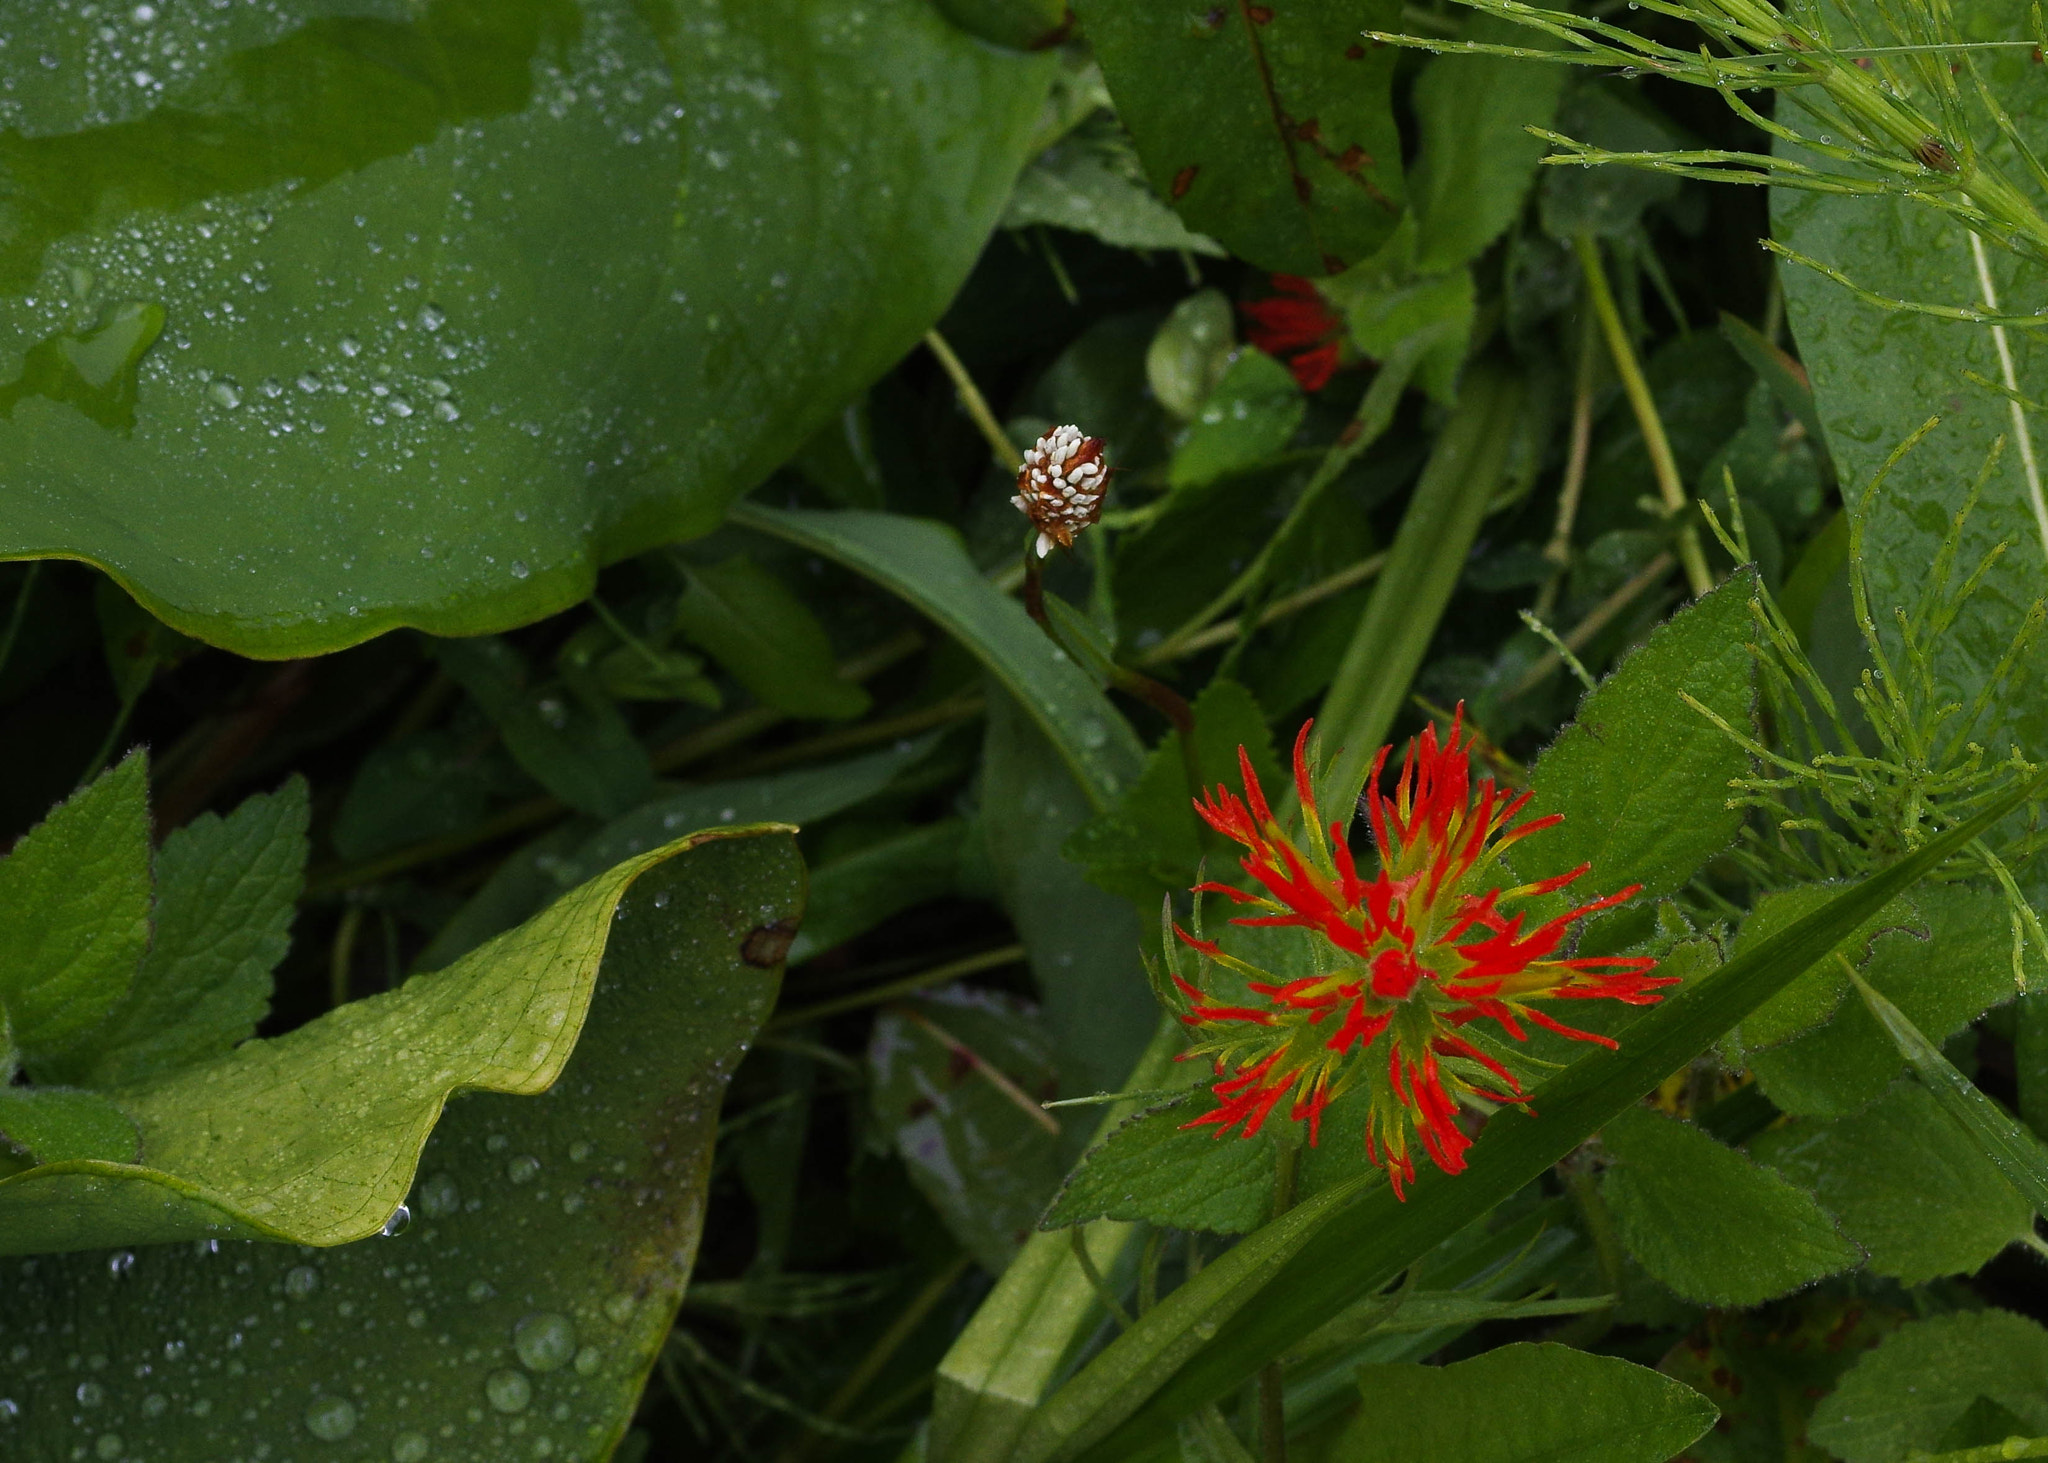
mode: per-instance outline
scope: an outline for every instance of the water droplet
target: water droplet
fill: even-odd
[[[183,1359],[187,1348],[186,1342],[180,1339],[174,1339],[165,1343],[163,1347],[163,1353],[166,1360],[174,1362]]]
[[[520,1155],[509,1161],[506,1171],[508,1180],[515,1184],[523,1184],[531,1181],[540,1173],[542,1165],[539,1159],[531,1155]]]
[[[444,1172],[431,1176],[420,1184],[417,1197],[421,1212],[430,1217],[440,1218],[455,1214],[459,1210],[461,1201],[459,1189],[452,1175]]]
[[[392,1441],[390,1456],[394,1463],[422,1463],[428,1456],[430,1449],[429,1440],[421,1433],[408,1431],[400,1434]]]
[[[215,403],[225,409],[234,409],[240,405],[241,397],[239,389],[230,379],[224,377],[215,380],[207,386],[207,394]]]
[[[654,907],[658,909],[667,907],[670,899],[669,891],[663,890],[656,893],[652,902]]]
[[[484,1302],[494,1297],[497,1293],[495,1288],[488,1280],[478,1279],[471,1282],[465,1292],[471,1302]]]
[[[506,1368],[492,1372],[485,1381],[485,1393],[490,1405],[497,1411],[508,1414],[521,1412],[529,1405],[532,1395],[532,1386],[528,1377],[518,1369]]]
[[[611,1297],[604,1302],[603,1311],[607,1318],[617,1325],[625,1325],[637,1307],[637,1298],[627,1293],[620,1293]]]
[[[151,24],[157,17],[157,11],[155,5],[144,3],[136,6],[131,13],[134,22],[141,25]]]
[[[123,1250],[115,1253],[107,1260],[110,1273],[117,1278],[125,1275],[133,1269],[137,1256],[131,1251]]]
[[[522,561],[514,561],[509,568],[514,578],[523,580],[530,576],[530,568]]]
[[[343,336],[339,342],[339,348],[343,356],[352,359],[361,354],[362,344],[358,339],[352,336]]]
[[[418,320],[422,328],[430,332],[438,331],[446,322],[446,315],[437,305],[429,303],[419,311]]]
[[[284,385],[277,377],[265,377],[259,388],[265,396],[274,399],[282,395],[285,389]]]
[[[124,1449],[124,1442],[120,1435],[113,1433],[107,1433],[102,1435],[95,1441],[94,1450],[95,1457],[102,1460],[114,1460],[121,1457]]]
[[[594,1145],[588,1140],[579,1139],[572,1143],[568,1151],[569,1158],[574,1162],[583,1162],[589,1159],[594,1151]]]
[[[104,1387],[95,1382],[88,1381],[79,1384],[75,1392],[75,1398],[81,1407],[95,1408],[101,1405],[105,1399]]]
[[[314,1400],[307,1408],[304,1421],[308,1431],[321,1440],[332,1442],[344,1440],[354,1433],[358,1420],[357,1408],[344,1397],[322,1397]]]
[[[571,1362],[576,1354],[577,1340],[574,1324],[567,1315],[551,1312],[540,1312],[522,1319],[513,1330],[513,1347],[522,1364],[531,1371],[543,1373],[555,1370]]]
[[[596,1346],[585,1345],[577,1353],[574,1360],[574,1369],[577,1374],[586,1377],[592,1375],[601,1367],[603,1358],[602,1353]]]
[[[316,393],[321,390],[322,384],[320,379],[315,373],[307,372],[296,377],[296,383],[301,390],[309,394]]]
[[[0,1398],[0,1423],[11,1422],[19,1416],[21,1409],[19,1404],[11,1398]]]
[[[433,410],[434,416],[439,420],[452,423],[460,419],[461,411],[451,402],[443,400],[435,403]]]
[[[286,1294],[293,1299],[303,1299],[311,1295],[319,1288],[320,1274],[312,1267],[304,1265],[292,1268],[284,1278],[283,1284]]]
[[[414,408],[405,398],[393,396],[389,403],[389,409],[400,418],[409,418],[414,412]]]
[[[152,1419],[160,1417],[168,1410],[169,1400],[163,1394],[152,1392],[144,1396],[141,1405],[141,1411],[144,1417]]]
[[[495,1133],[488,1136],[485,1143],[486,1151],[493,1154],[504,1152],[510,1145],[510,1140],[507,1135],[500,1133]]]
[[[384,1237],[395,1237],[404,1233],[409,1226],[411,1219],[411,1212],[407,1205],[400,1203],[385,1222],[380,1231]]]

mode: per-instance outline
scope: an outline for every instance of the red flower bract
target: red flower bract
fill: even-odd
[[[1302,389],[1315,392],[1325,386],[1340,365],[1345,325],[1309,279],[1277,273],[1271,280],[1279,295],[1239,306],[1249,323],[1247,334],[1253,347],[1285,360]]]
[[[1472,1139],[1457,1121],[1460,1103],[1510,1104],[1527,1100],[1513,1050],[1535,1025],[1569,1038],[1614,1046],[1613,1040],[1560,1023],[1534,1002],[1603,998],[1648,1005],[1673,978],[1654,976],[1648,957],[1555,958],[1575,922],[1634,896],[1634,885],[1525,928],[1527,916],[1507,907],[1564,889],[1588,869],[1503,889],[1492,881],[1503,849],[1562,820],[1555,815],[1515,824],[1530,795],[1508,796],[1489,777],[1474,786],[1460,708],[1444,743],[1432,726],[1410,745],[1391,796],[1378,789],[1389,749],[1377,754],[1363,801],[1379,856],[1376,872],[1361,873],[1340,821],[1324,827],[1316,805],[1305,724],[1294,748],[1294,774],[1306,824],[1306,848],[1284,834],[1242,749],[1243,797],[1219,786],[1195,806],[1205,823],[1246,849],[1240,863],[1258,892],[1213,882],[1196,887],[1262,911],[1232,923],[1307,931],[1310,973],[1284,981],[1175,925],[1179,941],[1246,979],[1247,1001],[1222,1004],[1174,970],[1170,995],[1183,1022],[1200,1034],[1188,1054],[1214,1061],[1218,1106],[1189,1124],[1254,1135],[1284,1099],[1315,1143],[1324,1109],[1346,1091],[1367,1091],[1367,1156],[1386,1170],[1398,1194],[1414,1177],[1411,1134],[1443,1172],[1458,1173]]]

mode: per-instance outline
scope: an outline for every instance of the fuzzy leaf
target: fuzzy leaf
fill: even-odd
[[[135,752],[57,807],[0,861],[0,1033],[0,1064],[12,1049],[18,1051],[32,1077],[60,1060],[124,999],[149,940],[148,914],[151,895],[147,755]]]
[[[2048,1433],[2048,1333],[2037,1323],[2003,1310],[1987,1309],[1912,1320],[1860,1360],[1831,1395],[1816,1404],[1808,1432],[1811,1439],[1847,1463],[1900,1463],[1917,1452],[1931,1451],[1978,1397],[1987,1397],[2025,1420],[2032,1434]]]
[[[308,796],[304,779],[294,777],[275,793],[248,797],[225,819],[208,812],[168,836],[155,857],[156,892],[152,942],[125,1000],[94,1033],[86,1054],[66,1068],[77,1082],[99,1088],[134,1085],[223,1054],[252,1035],[270,1006],[273,970],[289,948],[291,923],[303,884],[307,850]]]
[[[1568,1457],[1574,1463],[1664,1463],[1714,1424],[1717,1409],[1691,1389],[1646,1367],[1553,1344],[1513,1343],[1447,1366],[1383,1365],[1361,1367],[1356,1381],[1368,1404],[1329,1450],[1330,1463],[1410,1463],[1423,1458],[1455,1458],[1461,1463],[1540,1463]]]
[[[1602,1142],[1620,1162],[1606,1174],[1603,1190],[1626,1246],[1651,1274],[1685,1299],[1719,1307],[1755,1305],[1857,1264],[1862,1251],[1841,1237],[1833,1219],[1803,1190],[1691,1126],[1635,1108],[1602,1128]]]
[[[1803,1118],[1765,1132],[1749,1145],[1752,1156],[1809,1191],[1836,1217],[1843,1233],[1867,1252],[1870,1270],[1910,1285],[1977,1269],[2025,1231],[2033,1211],[1987,1158],[1967,1143],[1925,1088],[1903,1081],[1862,1112],[1829,1124]]]
[[[1270,1213],[1277,1148],[1270,1132],[1253,1139],[1218,1134],[1214,1128],[1187,1129],[1184,1125],[1204,1109],[1206,1093],[1172,1099],[1130,1118],[1088,1154],[1068,1176],[1039,1226],[1049,1230],[1106,1218],[1224,1234],[1243,1234],[1257,1227]]]
[[[1679,696],[1689,694],[1741,732],[1751,729],[1753,668],[1745,646],[1754,580],[1741,571],[1659,628],[1582,702],[1576,719],[1543,754],[1531,772],[1535,814],[1562,813],[1565,822],[1518,845],[1512,854],[1516,871],[1525,879],[1551,878],[1588,861],[1592,872],[1571,889],[1581,898],[1639,882],[1650,897],[1673,892],[1734,838],[1743,814],[1726,806],[1729,780],[1749,771],[1749,755]]]

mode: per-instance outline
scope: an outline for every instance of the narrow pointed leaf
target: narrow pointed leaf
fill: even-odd
[[[1143,748],[1129,724],[1078,666],[1061,653],[1020,607],[980,575],[955,532],[931,521],[857,510],[833,512],[778,509],[748,500],[734,505],[730,521],[776,536],[839,562],[897,594],[931,618],[981,660],[1051,740],[1098,812],[1107,812],[1119,792],[1137,778],[1144,760]]]

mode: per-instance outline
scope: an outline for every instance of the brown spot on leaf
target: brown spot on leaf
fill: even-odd
[[[1263,26],[1271,22],[1274,14],[1273,10],[1267,6],[1254,4],[1246,6],[1246,15],[1255,24]]]
[[[963,1047],[952,1046],[948,1048],[946,1077],[949,1085],[957,1085],[973,1072],[977,1064],[975,1056]]]
[[[1297,173],[1294,178],[1294,188],[1300,201],[1305,204],[1311,203],[1313,199],[1313,189],[1308,179]]]
[[[741,946],[741,958],[746,964],[759,968],[769,968],[782,964],[798,932],[798,921],[785,918],[754,928],[746,937]]]
[[[1348,47],[1343,54],[1346,59],[1356,61],[1364,58],[1366,54],[1366,48],[1360,44],[1354,43]]]
[[[1295,126],[1295,134],[1299,139],[1307,141],[1314,141],[1320,138],[1320,124],[1318,119],[1311,118]]]
[[[1322,262],[1327,274],[1333,276],[1342,274],[1347,266],[1342,258],[1333,254],[1327,254],[1322,255]]]
[[[1191,164],[1182,168],[1175,174],[1170,187],[1170,197],[1177,201],[1186,195],[1200,170],[1200,165]]]
[[[1354,143],[1335,159],[1336,167],[1348,174],[1354,175],[1364,168],[1370,168],[1376,165],[1372,155],[1365,151],[1361,145]]]
[[[906,1117],[915,1120],[935,1111],[936,1103],[928,1097],[920,1096],[908,1104],[905,1109]]]

